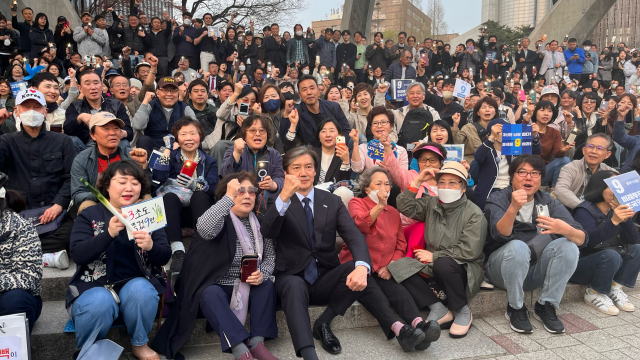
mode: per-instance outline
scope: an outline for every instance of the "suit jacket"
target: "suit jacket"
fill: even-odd
[[[535,64],[536,59],[538,58],[538,54],[534,48],[528,50],[525,58],[524,48],[521,50],[516,52],[514,60],[516,63],[516,70],[522,71],[523,67],[527,66],[527,73],[530,78],[532,77],[530,75],[532,71],[532,68]],[[524,59],[524,61],[520,63],[520,59]]]
[[[274,239],[276,246],[276,262],[274,276],[301,273],[315,257],[318,262],[318,273],[321,277],[324,272],[341,265],[336,250],[336,232],[340,235],[353,255],[354,261],[363,261],[371,266],[371,260],[364,235],[359,231],[339,196],[320,190],[314,190],[314,230],[316,247],[312,250],[305,212],[303,205],[296,195],[292,196],[290,205],[284,216],[280,216],[275,203],[280,194],[273,195],[269,197],[267,210],[261,224],[261,232],[263,236]]]
[[[347,180],[351,179],[351,170],[345,171],[341,171],[340,168],[342,164],[342,160],[335,154],[325,175],[325,182],[334,181],[340,181]],[[322,152],[322,148],[312,148],[318,155],[318,162],[315,169],[316,173],[314,180],[314,185],[317,185],[319,181],[320,171]]]
[[[556,83],[560,83],[562,81],[563,69],[566,64],[563,52],[557,50],[555,54],[556,59],[556,63],[560,63],[561,67],[556,69],[552,63],[552,52],[549,50],[543,50],[544,57],[541,66],[539,70],[539,74],[544,74],[545,78],[545,84],[551,84],[552,77],[555,75],[556,77]]]

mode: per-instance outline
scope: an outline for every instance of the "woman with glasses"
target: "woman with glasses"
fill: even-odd
[[[474,155],[474,159],[478,166],[478,182],[474,190],[476,198],[474,203],[481,209],[483,209],[486,201],[492,192],[501,190],[509,186],[510,182],[508,170],[513,158],[513,155],[502,155],[502,126],[509,123],[503,119],[494,119],[487,125],[490,132],[489,136],[478,149]],[[532,126],[532,134],[533,138],[532,147],[532,153],[539,156],[541,152],[541,143],[538,134],[538,125],[534,123]]]
[[[599,311],[609,315],[618,315],[620,310],[630,312],[635,310],[634,306],[623,291],[622,286],[634,288],[640,269],[640,244],[638,244],[638,232],[632,219],[635,213],[629,206],[617,204],[613,192],[607,185],[604,180],[618,175],[615,171],[605,170],[593,174],[584,191],[584,201],[577,206],[573,212],[574,219],[582,225],[589,235],[589,240],[587,246],[581,249],[578,265],[570,281],[576,283],[591,286],[585,290],[584,301]]]
[[[399,212],[416,221],[424,222],[424,245],[411,248],[411,258],[400,259],[388,266],[393,278],[405,286],[420,309],[428,306],[431,312],[425,321],[437,321],[443,329],[449,328],[450,337],[459,338],[466,336],[472,323],[472,315],[468,302],[478,292],[484,276],[483,267],[484,255],[483,251],[484,239],[481,235],[486,224],[481,210],[465,197],[468,174],[467,169],[460,163],[451,160],[438,171],[426,167],[398,197],[397,202]],[[438,191],[438,196],[431,196],[428,192],[421,197],[416,196],[423,183],[435,179]],[[434,288],[445,290],[448,308],[443,305],[439,293]],[[434,279],[436,284],[429,284]]]
[[[169,316],[154,339],[153,347],[169,358],[174,358],[187,341],[195,325],[198,314],[202,313],[207,320],[209,326],[219,335],[222,352],[233,354],[236,359],[278,360],[265,347],[264,340],[277,338],[276,307],[276,295],[272,275],[275,265],[275,251],[272,239],[262,237],[259,222],[253,211],[259,189],[255,174],[243,171],[227,175],[221,180],[215,193],[217,202],[206,211],[197,222],[197,232],[194,236],[179,279],[181,286]],[[245,329],[246,315],[250,315],[250,332]]]
[[[363,172],[359,179],[359,183],[363,191],[360,197],[351,199],[348,204],[348,210],[356,225],[365,237],[372,261],[371,278],[380,288],[393,308],[407,325],[402,326],[401,322],[394,323],[391,327],[399,332],[408,329],[418,329],[425,333],[425,339],[414,347],[417,351],[426,350],[432,342],[439,339],[441,330],[436,321],[425,322],[420,314],[420,310],[413,298],[406,288],[396,282],[389,271],[387,266],[405,257],[407,252],[407,245],[398,210],[389,205],[387,201],[390,195],[391,185],[387,171],[379,167],[374,167]],[[353,260],[353,256],[345,243],[339,255],[341,264]],[[403,351],[414,350],[403,347]]]
[[[169,190],[164,192],[163,199],[166,213],[167,225],[165,231],[172,250],[171,272],[180,272],[186,251],[182,241],[182,227],[194,227],[197,220],[209,207],[214,200],[214,194],[218,181],[218,169],[216,160],[198,148],[204,136],[204,131],[199,121],[189,117],[183,117],[175,123],[171,131],[172,135],[175,139],[172,149],[165,148],[162,155],[151,165],[153,169],[153,179],[164,185],[169,179],[171,184],[190,190],[191,196],[185,202],[175,193]],[[184,175],[182,171],[187,161],[195,162],[195,170],[192,176]]]
[[[577,109],[574,109],[575,115],[573,122],[580,133],[576,138],[576,150],[573,159],[578,160],[584,158],[581,150],[585,143],[587,137],[597,133],[603,133],[611,135],[612,128],[608,129],[606,121],[602,120],[606,117],[606,112],[600,108],[601,100],[595,92],[586,92],[577,99]],[[574,116],[574,112],[563,111],[564,119]]]
[[[371,109],[366,116],[367,126],[371,129],[373,136],[371,143],[377,146],[385,139],[390,141],[390,135],[394,129],[395,119],[393,113],[382,106],[378,106]],[[377,163],[381,159],[374,159],[369,156],[368,148],[368,144],[359,144],[358,134],[358,130],[351,139],[354,141],[354,149],[357,145],[359,151],[353,151],[352,160],[352,168],[354,172],[361,173],[365,170],[377,165]],[[408,169],[408,157],[406,149],[403,147],[391,142],[391,152],[397,159],[400,167],[404,169]],[[381,158],[385,155],[378,153],[377,157]],[[363,109],[361,105],[360,111]]]

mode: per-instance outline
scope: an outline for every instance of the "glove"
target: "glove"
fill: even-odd
[[[179,174],[177,177],[176,182],[181,186],[187,188],[191,190],[195,190],[196,186],[196,183],[194,179],[183,174]]]
[[[165,149],[166,148],[170,150],[173,150],[173,144],[175,140],[174,136],[170,134],[171,135],[164,136],[163,139],[165,145]]]

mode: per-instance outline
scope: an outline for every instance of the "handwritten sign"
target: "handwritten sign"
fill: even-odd
[[[374,139],[370,141],[367,145],[367,156],[372,159],[375,163],[376,160],[381,161],[383,161],[384,157],[384,147],[379,141]]]
[[[21,340],[19,336],[15,335],[8,336],[0,336],[0,359],[7,359],[11,360],[16,359],[23,359],[22,354],[21,344]]]
[[[464,158],[464,144],[442,144],[442,146],[446,149],[447,153],[447,156],[443,163],[446,163],[452,161],[461,162]]]
[[[20,81],[16,82],[10,83],[10,88],[12,92],[14,98],[16,98],[20,90],[23,90],[27,88],[27,82],[25,81]]]
[[[0,359],[19,360],[26,360],[30,358],[30,347],[28,321],[25,313],[21,313],[3,316],[0,316],[0,326],[2,331],[0,333]]]
[[[391,80],[391,85],[393,98],[397,100],[405,100],[406,98],[407,88],[409,84],[410,84],[415,80],[407,79],[395,79]]]
[[[627,205],[635,211],[640,211],[640,175],[635,171],[634,171],[606,179],[604,181],[613,192],[616,198],[621,205]]]
[[[122,207],[122,212],[126,221],[130,223],[133,229],[137,231],[146,231],[150,233],[159,229],[164,228],[167,224],[166,214],[162,197],[158,197],[129,206]],[[129,239],[133,239],[132,233],[127,229]]]
[[[460,79],[456,79],[456,83],[453,92],[455,97],[456,97],[464,99],[470,95],[471,88],[471,84],[468,83]]]
[[[502,130],[502,155],[513,155],[532,154],[532,126],[525,124],[504,124]]]

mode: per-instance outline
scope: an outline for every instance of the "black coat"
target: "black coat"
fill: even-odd
[[[320,190],[314,190],[314,229],[316,248],[312,250],[305,211],[301,202],[296,195],[292,196],[290,206],[284,216],[280,216],[274,201],[279,197],[279,193],[271,196],[268,201],[268,209],[261,224],[261,232],[264,238],[274,239],[276,246],[276,256],[274,276],[296,274],[302,272],[314,258],[318,260],[318,272],[321,277],[323,272],[341,265],[336,250],[336,232],[340,235],[353,255],[355,261],[363,261],[371,265],[370,256],[364,235],[359,231],[339,196]]]
[[[210,286],[215,284],[218,279],[227,273],[235,256],[237,237],[230,215],[227,215],[224,220],[226,224],[218,235],[212,240],[205,240],[195,231],[189,250],[186,255],[183,267],[176,283],[173,288],[177,295],[170,314],[156,335],[151,345],[154,350],[165,355],[173,360],[175,354],[179,351],[189,338],[194,327],[200,306],[200,300],[205,289]]]
[[[341,171],[340,168],[343,161],[335,154],[326,173],[325,178],[325,182],[337,182],[351,179],[351,170],[345,171]],[[312,148],[318,155],[318,161],[316,164],[316,174],[314,180],[314,185],[317,185],[319,180],[321,163],[322,152],[322,148]]]
[[[71,49],[75,52],[77,52],[77,44],[73,38],[73,30],[69,33],[64,32],[64,35],[61,34],[62,30],[63,29],[57,26],[54,32],[54,42],[57,48],[56,57],[63,61],[66,57],[66,49],[69,44],[72,44]]]
[[[42,29],[38,27],[33,27],[29,33],[29,37],[31,42],[31,59],[36,58],[41,56],[41,51],[44,49],[49,48],[49,44],[54,42],[54,37],[53,32],[49,29]],[[21,37],[25,35],[21,33]]]
[[[286,63],[286,41],[283,39],[281,39],[281,44],[279,45],[274,37],[270,36],[265,38],[264,42],[266,50],[266,61],[269,62],[269,61],[274,65],[278,66],[279,68]]]

